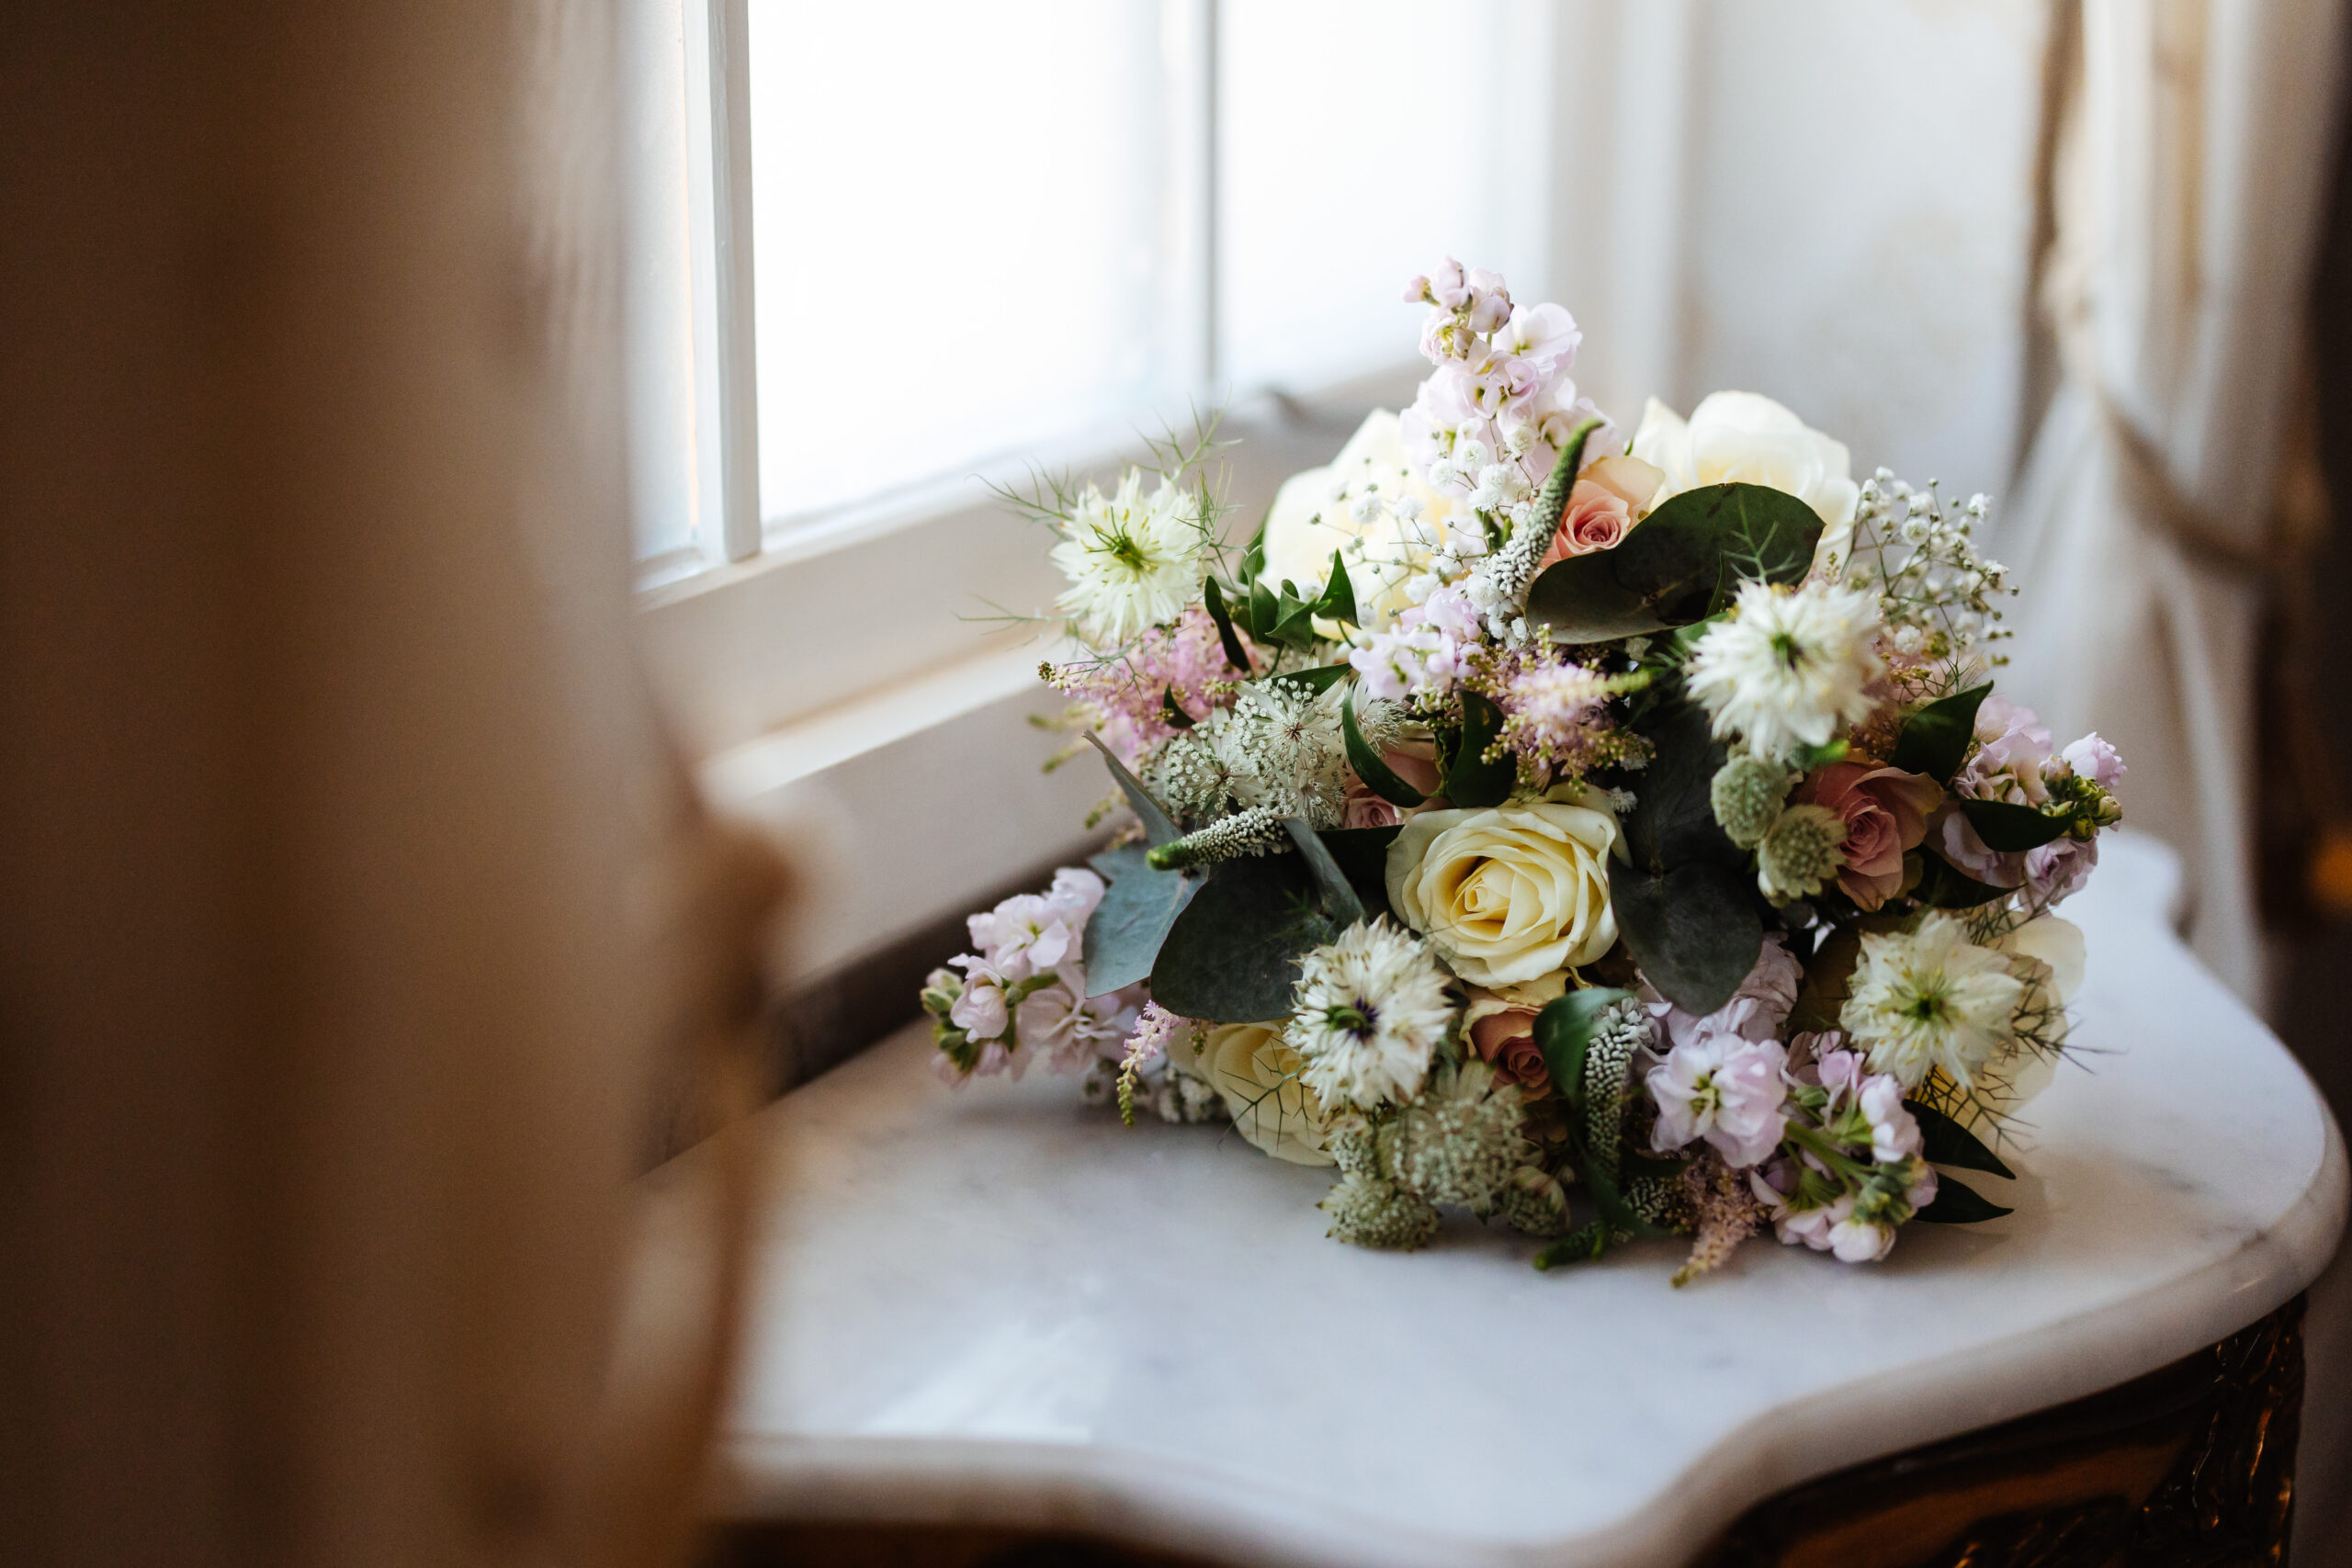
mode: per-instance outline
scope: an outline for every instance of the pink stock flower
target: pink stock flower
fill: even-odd
[[[2112,793],[2127,771],[2115,747],[2094,731],[2071,743],[2058,756],[2074,775],[2087,779]]]
[[[1863,910],[1874,911],[1901,889],[1904,853],[1923,842],[1929,816],[1943,798],[1943,789],[1931,778],[1892,768],[1840,761],[1817,769],[1795,793],[1794,801],[1819,805],[1838,814],[1845,825],[1844,864],[1838,875],[1838,886]]]
[[[2051,755],[2051,735],[2033,711],[1994,694],[1984,700],[1976,715],[1974,734],[1981,746],[1952,780],[1952,794],[2039,807],[2048,798],[2043,770]]]
[[[1711,1036],[1729,1035],[1755,1043],[1775,1040],[1796,999],[1803,975],[1798,959],[1787,947],[1781,933],[1768,932],[1757,961],[1730,1000],[1713,1013],[1702,1017],[1690,1013],[1663,998],[1645,982],[1642,999],[1666,1038],[1676,1045]]]
[[[1649,1072],[1645,1082],[1659,1111],[1652,1140],[1655,1149],[1670,1152],[1701,1138],[1716,1149],[1734,1168],[1751,1166],[1770,1156],[1781,1140],[1785,1121],[1784,1047],[1773,1041],[1752,1042],[1731,1034],[1712,1034],[1673,1046],[1664,1064]]]

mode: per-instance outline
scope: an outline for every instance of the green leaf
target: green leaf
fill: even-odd
[[[1352,666],[1343,662],[1287,672],[1269,679],[1303,686],[1318,694],[1340,679],[1352,673]]]
[[[1935,852],[1923,848],[1915,852],[1921,857],[1922,874],[1910,896],[1929,908],[1954,909],[1975,908],[2002,897],[2011,890],[1980,882],[1965,875]]]
[[[1657,1238],[1672,1234],[1638,1214],[1623,1200],[1614,1176],[1594,1164],[1581,1172],[1585,1185],[1592,1196],[1597,1216],[1610,1226],[1643,1237]]]
[[[1602,1011],[1631,994],[1623,989],[1599,987],[1569,991],[1545,1006],[1537,1015],[1532,1033],[1544,1059],[1552,1089],[1567,1104],[1574,1122],[1582,1110],[1586,1057]]]
[[[1302,818],[1289,817],[1283,819],[1284,827],[1306,863],[1321,895],[1324,910],[1333,923],[1343,928],[1364,919],[1365,911],[1350,881],[1321,840]]]
[[[1269,855],[1221,862],[1177,918],[1159,953],[1150,978],[1154,998],[1173,1013],[1214,1022],[1268,1021],[1289,1013],[1298,974],[1297,958],[1336,933],[1318,908],[1316,884],[1301,855]]]
[[[1089,997],[1104,995],[1148,977],[1173,923],[1202,884],[1200,875],[1153,870],[1146,862],[1144,847],[1131,844],[1096,855],[1089,862],[1109,883],[1105,895],[1086,926],[1081,942]]]
[[[1735,483],[1694,489],[1668,499],[1630,531],[1617,547],[1561,560],[1542,573],[1529,591],[1527,619],[1548,624],[1555,640],[1590,644],[1664,630],[1704,618],[1727,605],[1742,581],[1795,582],[1808,570],[1822,528],[1822,519],[1802,499],[1756,483]]]
[[[1216,580],[1213,576],[1204,580],[1204,595],[1205,606],[1217,629],[1221,644],[1229,666],[1247,676],[1252,668],[1247,653],[1236,634],[1233,620]]]
[[[1195,722],[1177,702],[1171,685],[1163,688],[1162,714],[1167,722],[1179,730],[1193,728]]]
[[[1906,1099],[1903,1103],[1917,1122],[1922,1134],[1924,1157],[1931,1164],[1984,1172],[2015,1180],[2015,1173],[1983,1142],[1952,1117],[1921,1101]]]
[[[1400,807],[1410,808],[1422,805],[1428,796],[1399,777],[1368,744],[1356,719],[1353,704],[1356,690],[1351,690],[1342,705],[1343,739],[1349,762],[1363,784],[1380,798]]]
[[[1820,746],[1800,746],[1794,760],[1794,765],[1799,772],[1805,773],[1845,760],[1850,749],[1848,742],[1842,739],[1837,739]]]
[[[1329,619],[1351,625],[1359,624],[1359,608],[1355,592],[1339,550],[1335,548],[1332,554],[1330,572],[1323,592],[1315,605],[1317,613]]]
[[[1109,750],[1093,732],[1088,731],[1085,738],[1102,755],[1126,800],[1145,828],[1148,844],[1155,848],[1182,836],[1171,819],[1141,783]]]
[[[1517,758],[1508,750],[1491,761],[1484,754],[1498,735],[1503,719],[1498,708],[1484,695],[1465,690],[1462,693],[1464,724],[1445,776],[1443,794],[1455,807],[1480,808],[1501,805],[1518,781]]]
[[[1610,866],[1611,900],[1620,934],[1645,976],[1658,992],[1686,1010],[1703,1017],[1725,1005],[1754,966],[1762,946],[1763,924],[1755,906],[1753,877],[1743,868],[1711,861],[1691,861],[1659,873],[1612,860]]]
[[[1914,1219],[1930,1224],[1973,1224],[1998,1218],[2014,1213],[2013,1209],[1993,1203],[1954,1179],[1939,1174],[1937,1197],[1925,1207],[1916,1212]]]
[[[2049,816],[2030,807],[2006,802],[1960,798],[1955,803],[1985,845],[1997,852],[2017,852],[2033,849],[2054,840],[2067,830],[2067,818]]]
[[[1312,623],[1316,613],[1316,603],[1302,599],[1294,584],[1286,580],[1282,583],[1273,622],[1265,637],[1279,645],[1303,650],[1318,640]]]
[[[1905,721],[1889,764],[1894,768],[1929,777],[1947,785],[1964,761],[1973,736],[1977,709],[1993,688],[1989,682],[1927,704]]]
[[[1386,889],[1386,864],[1389,849],[1401,830],[1398,827],[1327,829],[1317,837],[1345,875],[1369,917],[1390,913]]]
[[[1250,580],[1247,607],[1248,626],[1253,640],[1265,644],[1271,643],[1274,627],[1280,616],[1280,602],[1274,591],[1260,575]]]
[[[1620,1175],[1629,1180],[1637,1179],[1670,1180],[1679,1179],[1688,1170],[1692,1163],[1690,1159],[1660,1159],[1628,1151],[1620,1156]]]
[[[1261,523],[1253,536],[1240,565],[1238,581],[1245,588],[1249,588],[1260,579],[1264,570],[1265,554],[1264,547],[1265,520],[1261,518]],[[1272,509],[1270,504],[1268,511],[1269,518]]]

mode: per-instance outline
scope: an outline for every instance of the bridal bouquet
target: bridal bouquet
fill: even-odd
[[[1857,483],[1845,447],[1759,395],[1717,392],[1684,419],[1653,400],[1628,441],[1568,378],[1580,332],[1562,306],[1515,304],[1498,276],[1452,263],[1407,287],[1433,371],[1404,413],[1374,412],[1330,465],[1288,480],[1247,550],[1228,550],[1205,437],[1156,448],[1159,473],[1129,472],[1114,492],[1050,482],[1024,502],[1053,532],[1073,658],[1042,670],[1116,782],[1111,848],[969,921],[972,945],[924,989],[944,1077],[1084,1069],[1091,1094],[1178,1121],[1219,1120],[1271,1156],[1338,1171],[1323,1208],[1333,1236],[1368,1247],[1416,1248],[1455,1207],[1545,1240],[1538,1267],[1598,1256],[1637,1236],[1691,1235],[1686,1280],[1761,1228],[1852,1262],[1883,1258],[1905,1222],[1970,1223],[2009,1213],[1951,1173],[2007,1179],[2012,1117],[2052,1075],[2084,956],[2079,932],[2050,911],[2088,876],[2123,766],[2096,733],[2057,750],[2033,714],[1994,694],[2005,570],[1973,542],[1986,508],[1876,475]]]

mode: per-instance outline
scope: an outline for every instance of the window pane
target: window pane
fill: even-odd
[[[695,468],[695,376],[691,236],[688,209],[688,114],[683,9],[678,0],[630,0],[617,13],[624,31],[622,57],[630,66],[627,95],[628,244],[625,310],[630,498],[637,558],[645,563],[666,558],[693,558],[703,544]]]
[[[1548,37],[1538,8],[1497,0],[1223,0],[1219,61],[1220,369],[1240,388],[1271,382],[1301,387],[1412,358],[1420,317],[1400,302],[1401,285],[1446,255],[1504,271],[1517,295],[1538,299],[1544,280],[1530,270],[1541,254],[1543,107],[1539,50]],[[1521,71],[1531,73],[1530,90],[1515,90]]]
[[[1161,133],[1168,108],[1157,0],[925,0],[876,7],[814,0],[750,0],[750,44],[762,514],[776,520],[939,474],[1092,423],[1130,418],[1174,384],[1167,293],[1173,213]]]

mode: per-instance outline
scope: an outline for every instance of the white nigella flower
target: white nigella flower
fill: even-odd
[[[1689,668],[1688,689],[1709,709],[1717,737],[1742,736],[1754,754],[1792,761],[1806,748],[1826,745],[1845,725],[1866,718],[1874,705],[1866,689],[1883,669],[1872,645],[1880,616],[1874,595],[1814,582],[1793,592],[1758,582],[1743,584],[1730,619],[1711,628],[1701,640]]]
[[[1205,572],[1203,533],[1196,519],[1186,514],[1186,496],[1164,479],[1148,499],[1142,493],[1142,474],[1131,468],[1113,497],[1089,486],[1063,526],[1064,538],[1051,550],[1051,558],[1070,581],[1057,602],[1099,645],[1118,645],[1178,616],[1200,593]]]
[[[1891,1074],[1906,1089],[1916,1088],[1937,1067],[1965,1089],[2014,1040],[2013,1017],[2027,991],[2004,953],[1971,943],[1962,920],[1947,911],[1929,911],[1912,931],[1866,935],[1839,1020],[1851,1041],[1865,1048],[1871,1071]]]
[[[1326,1104],[1348,1101],[1363,1107],[1412,1100],[1422,1089],[1435,1049],[1453,1023],[1453,1010],[1446,996],[1444,973],[1422,943],[1385,919],[1353,924],[1332,942],[1305,956],[1286,1037],[1307,1064],[1301,1078]]]

